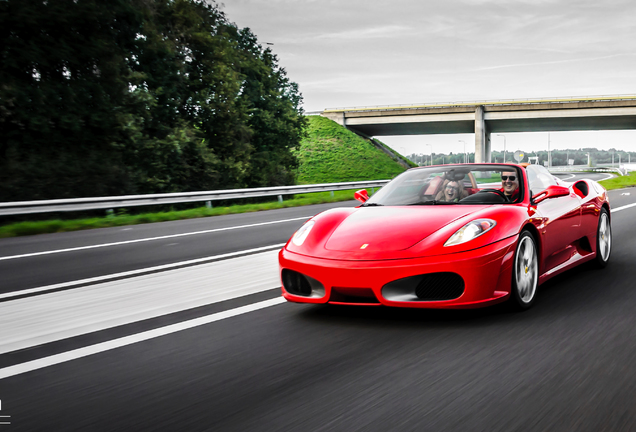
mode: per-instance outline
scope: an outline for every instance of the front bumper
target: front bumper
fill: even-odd
[[[287,291],[282,283],[282,293],[285,299],[292,302],[324,304],[347,304],[423,308],[456,309],[482,307],[508,299],[511,283],[513,258],[517,239],[516,235],[481,248],[465,252],[429,257],[409,259],[367,261],[335,260],[311,257],[291,252],[283,248],[279,253],[280,276],[285,269],[292,270],[320,282],[325,288],[310,296],[293,294]],[[440,273],[455,273],[463,279],[464,289],[460,296],[451,300],[422,301],[412,296],[409,302],[386,298],[383,294],[383,287],[389,283],[400,279],[418,275]],[[355,302],[342,299],[357,298]],[[343,298],[342,293],[348,294]]]

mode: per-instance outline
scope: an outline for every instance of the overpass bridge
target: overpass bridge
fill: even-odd
[[[586,97],[487,101],[455,102],[414,105],[382,106],[326,109],[320,115],[331,119],[359,134],[366,137],[393,135],[440,134],[475,133],[475,162],[489,161],[491,150],[490,133],[519,132],[608,130],[623,130],[636,129],[636,95],[615,95]]]

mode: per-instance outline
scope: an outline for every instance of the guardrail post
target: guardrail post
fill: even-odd
[[[107,209],[106,211],[107,217],[114,217],[114,210],[112,209]]]
[[[213,207],[211,201],[206,201],[205,204],[208,209],[214,208]]]
[[[333,197],[334,197],[334,191],[332,191],[334,190],[330,191],[330,196]]]
[[[282,195],[278,195],[278,202],[280,203],[284,202],[283,201]]]

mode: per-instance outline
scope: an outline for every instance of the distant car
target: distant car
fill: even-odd
[[[488,164],[459,164],[414,168],[400,174],[369,199],[366,189],[356,192],[356,198],[364,203],[356,208],[336,208],[321,213],[308,220],[293,236],[279,253],[280,272],[283,296],[290,302],[423,308],[476,308],[508,300],[517,308],[527,309],[535,302],[538,286],[552,277],[587,261],[595,261],[600,268],[607,265],[611,251],[610,207],[606,190],[595,181],[587,179],[565,184],[540,165]]]

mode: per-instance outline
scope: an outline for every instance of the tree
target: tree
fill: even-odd
[[[0,2],[0,131],[0,200],[87,196],[117,193],[130,187],[130,179],[121,157],[110,144],[117,139],[119,126],[117,113],[127,97],[126,56],[143,20],[134,1],[116,0],[109,2],[61,0],[45,2],[30,0],[13,0]]]
[[[297,86],[287,78],[286,71],[278,66],[278,60],[269,48],[264,50],[257,42],[256,37],[249,29],[243,29],[236,34],[243,57],[241,73],[243,79],[241,97],[242,104],[248,108],[248,125],[252,134],[251,142],[253,150],[250,156],[251,169],[246,180],[247,186],[293,184],[297,161],[291,150],[296,147],[304,135],[304,129],[307,125],[300,106],[302,99]]]
[[[58,0],[54,1],[12,0],[0,2],[0,123],[0,201],[156,192],[163,192],[286,184],[293,184],[297,162],[291,151],[300,141],[305,123],[300,105],[302,99],[295,83],[290,82],[271,50],[263,50],[249,29],[240,30],[229,21],[214,2],[199,0]]]

